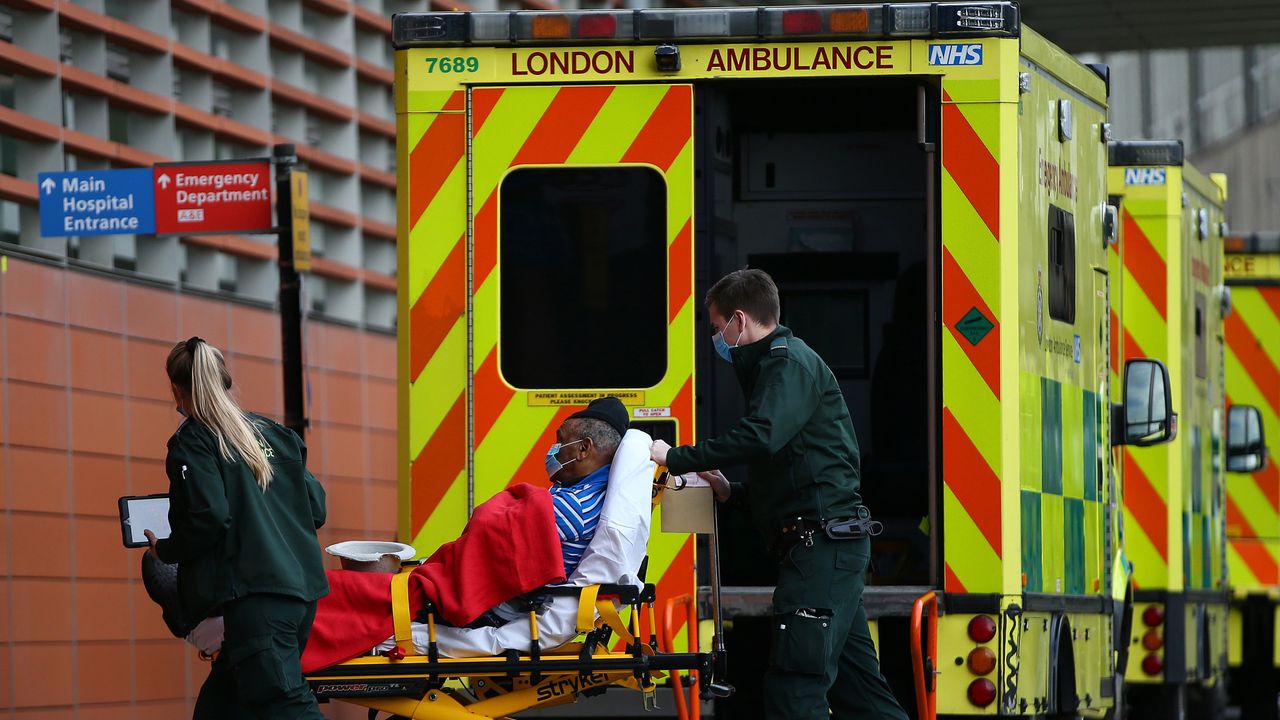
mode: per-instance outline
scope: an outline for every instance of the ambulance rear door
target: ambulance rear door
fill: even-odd
[[[560,423],[594,398],[614,394],[626,404],[634,425],[673,444],[693,441],[693,336],[695,307],[692,296],[693,87],[685,84],[476,87],[469,91],[469,204],[471,215],[468,294],[470,325],[468,343],[470,371],[469,492],[471,507],[516,482],[546,485],[545,454]],[[693,577],[693,539],[687,535],[664,535],[655,516],[648,581],[675,577],[686,592]]]

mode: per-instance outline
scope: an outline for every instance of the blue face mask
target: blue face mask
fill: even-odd
[[[713,337],[713,344],[716,352],[725,362],[732,363],[732,358],[730,352],[731,346],[724,340],[724,332],[729,327],[727,323],[725,328],[719,333]],[[741,338],[742,331],[740,330],[736,339],[732,347],[737,347],[738,342]],[[733,322],[732,318],[729,323]]]
[[[567,463],[561,463],[558,459],[557,455],[561,448],[581,442],[582,438],[571,442],[562,444],[558,442],[554,443],[547,452],[545,461],[548,478],[552,479],[566,466],[577,460],[577,458],[572,459]]]

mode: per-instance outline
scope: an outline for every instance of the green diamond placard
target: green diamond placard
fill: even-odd
[[[976,306],[969,310],[953,327],[974,346],[978,345],[989,333],[995,326]]]

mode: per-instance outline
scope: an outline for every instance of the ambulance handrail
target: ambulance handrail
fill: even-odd
[[[938,601],[937,594],[931,590],[915,600],[912,609],[909,640],[911,644],[912,667],[917,707],[917,720],[936,720],[936,667],[937,645]],[[927,629],[927,655],[924,643],[926,638],[922,637],[922,624],[927,614],[928,625]]]
[[[668,599],[664,604],[662,630],[663,652],[674,653],[674,614],[677,607],[682,606],[685,611],[685,619],[688,629],[687,644],[689,653],[698,653],[697,607],[695,594],[682,594]],[[698,691],[699,671],[695,669],[689,669],[689,675],[693,680],[687,701],[679,670],[673,670],[669,678],[675,699],[677,717],[681,720],[700,720],[700,695]]]

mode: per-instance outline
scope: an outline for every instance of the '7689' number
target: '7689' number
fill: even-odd
[[[479,62],[476,57],[446,57],[442,58],[426,58],[427,72],[452,73],[474,72],[478,70]]]

